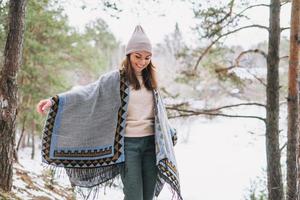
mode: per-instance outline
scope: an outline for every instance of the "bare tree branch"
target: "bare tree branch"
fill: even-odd
[[[269,27],[257,24],[251,24],[253,25],[249,25],[241,27],[231,31],[229,31],[226,33],[225,33],[219,37],[223,37],[239,31],[244,29],[253,28],[259,28],[264,29],[268,31],[269,31]]]
[[[223,109],[231,108],[236,107],[248,105],[253,106],[258,106],[266,108],[266,105],[258,103],[239,103],[241,104],[228,105],[224,106],[211,109],[205,109],[196,111],[194,110],[183,109],[179,108],[176,106],[166,106],[166,109],[171,110],[173,110],[183,112],[201,113],[212,113],[217,111],[221,111]]]
[[[218,38],[211,42],[211,44],[207,47],[206,48],[203,52],[203,54],[202,52],[198,59],[195,66],[194,65],[194,70],[196,73],[197,69],[197,68],[200,62],[203,58],[208,52],[215,43],[218,42],[219,39],[220,41],[221,37],[218,37]]]
[[[282,2],[280,6],[283,6],[289,3],[291,3],[291,1],[285,1],[283,2]]]
[[[229,17],[232,15],[233,8],[234,4],[234,0],[233,0],[227,4],[231,7],[229,7],[229,12],[221,19],[215,23],[217,25],[223,23],[223,21],[224,21]]]
[[[216,74],[217,73],[221,73],[225,71],[228,71],[234,68],[239,67],[245,68],[247,67],[243,67],[239,64],[241,59],[243,55],[250,53],[257,53],[262,55],[265,59],[267,58],[267,54],[262,50],[258,49],[253,49],[251,50],[247,50],[240,53],[235,60],[234,65],[224,68],[219,68],[215,69]],[[266,84],[259,78],[248,70],[246,71],[250,74],[260,82],[264,85],[266,86]],[[286,59],[290,57],[288,56],[283,56],[278,59],[282,60],[280,59]]]
[[[239,66],[239,63],[242,57],[243,56],[250,53],[256,53],[261,55],[266,59],[267,59],[267,55],[263,50],[257,49],[249,49],[251,50],[247,50],[240,53],[236,59],[235,58],[236,64],[234,65]]]
[[[266,105],[259,103],[254,102],[252,103],[244,103],[229,105],[224,106],[211,109],[197,110],[192,110],[180,108],[176,106],[166,106],[166,109],[176,111],[180,113],[178,114],[169,118],[171,118],[184,117],[200,115],[207,115],[218,116],[231,117],[250,118],[261,119],[259,120],[265,121],[265,118],[259,117],[260,116],[242,115],[238,115],[224,114],[219,112],[223,109],[224,109],[242,106],[258,106],[266,108]]]
[[[287,142],[286,141],[280,149],[280,151],[284,151],[282,150],[287,146]]]
[[[173,116],[169,116],[170,120],[171,118],[186,117],[201,115],[218,116],[228,117],[233,118],[247,118],[258,119],[264,122],[266,121],[266,119],[261,117],[248,115],[234,115],[219,113],[202,112],[201,111],[197,112],[198,111],[193,111],[178,109],[178,111],[188,113],[186,114],[180,114]]]
[[[251,103],[241,103],[237,104],[229,105],[224,106],[212,109],[204,110],[202,111],[207,112],[218,111],[224,109],[236,107],[243,106],[258,106],[266,108],[266,105],[264,104],[253,102],[249,102]]]
[[[236,67],[241,67],[240,65],[240,61],[243,56],[250,53],[256,53],[262,55],[265,59],[267,58],[267,54],[262,50],[258,49],[249,49],[251,50],[247,50],[240,53],[235,60],[234,65],[226,68],[220,68],[215,70],[216,73],[225,72],[223,71],[228,71]],[[251,71],[247,69],[247,72],[250,74],[257,80],[266,87],[266,83],[263,83],[265,82],[254,74],[250,72]],[[244,68],[246,68],[245,66]]]
[[[267,55],[263,50],[257,49],[253,49],[255,50],[249,50],[241,52],[238,57],[237,57],[235,66],[238,67],[240,66],[240,61],[242,57],[243,56],[249,53],[256,53],[260,54],[266,59],[267,59]],[[246,69],[249,74],[250,74],[263,85],[266,87],[267,86],[265,82],[254,74],[255,73],[250,72],[250,70],[248,69]]]
[[[197,61],[194,67],[194,71],[196,72],[199,64],[200,62],[203,58],[208,52],[215,43],[216,43],[222,38],[229,35],[237,32],[244,29],[253,28],[259,28],[264,29],[268,31],[269,31],[269,28],[265,26],[257,24],[251,24],[253,25],[244,26],[227,32],[219,36],[214,40],[213,40],[209,46],[205,48],[205,50],[201,54],[197,60]]]
[[[168,110],[171,110],[179,112],[179,114],[171,116],[169,116],[169,118],[188,117],[200,115],[217,116],[227,117],[244,118],[249,118],[263,120],[261,121],[266,122],[266,119],[262,117],[249,115],[234,115],[219,113],[219,111],[223,109],[236,107],[241,106],[258,106],[266,108],[266,105],[264,104],[253,102],[251,103],[244,103],[229,105],[211,109],[199,110],[198,111],[185,109],[177,108],[179,107],[188,105],[188,103],[173,104],[172,106],[166,106],[167,111]],[[281,106],[287,103],[286,101],[283,101],[279,102],[280,107]],[[217,113],[215,112],[218,111]]]
[[[271,5],[265,4],[255,4],[257,5],[252,5],[248,7],[245,8],[245,9],[238,13],[233,17],[224,25],[223,26],[221,29],[221,30],[226,27],[230,25],[228,24],[230,24],[236,19],[239,17],[247,17],[243,15],[243,13],[250,9],[255,7],[259,7],[264,6],[264,7],[268,7]],[[227,14],[223,19],[226,19],[228,15],[229,16],[231,16],[232,15],[233,3],[232,1],[231,4],[232,2],[230,12],[228,13]],[[222,23],[225,20],[221,20]],[[217,22],[216,24],[218,24]]]
[[[288,59],[290,57],[288,56],[283,56],[278,59]]]
[[[168,110],[177,111],[179,114],[171,116],[169,116],[170,120],[171,118],[188,117],[201,115],[216,116],[220,116],[234,118],[245,118],[258,119],[264,122],[266,122],[266,119],[262,117],[249,115],[235,115],[220,113],[220,110],[230,108],[242,106],[257,106],[266,108],[266,105],[264,104],[254,102],[250,103],[244,103],[229,105],[224,106],[216,108],[211,109],[197,110],[182,109],[178,107],[185,106],[186,106],[189,104],[184,102],[184,103],[170,105],[166,106],[167,111]],[[282,101],[281,100],[280,105],[286,104],[286,101]]]
[[[257,7],[270,7],[270,5],[268,4],[254,4],[256,5],[252,5],[247,7],[241,11],[242,12],[237,13],[237,16],[241,15],[246,11],[252,8]]]
[[[236,67],[235,65],[231,65],[233,66],[223,68],[219,68],[215,69],[215,72],[218,73],[226,72]]]
[[[266,105],[261,103],[254,102],[251,102],[247,103],[243,103],[228,105],[215,108],[211,109],[205,109],[201,111],[206,112],[221,111],[219,110],[230,108],[242,106],[257,106],[266,108]],[[188,103],[182,103],[178,104],[174,104],[166,106],[166,108],[172,110],[176,109],[176,108],[184,105],[188,105]]]
[[[251,70],[247,69],[246,69],[248,73],[252,75],[256,80],[264,86],[267,87],[267,84],[260,78],[258,77],[253,73],[249,71]]]
[[[289,30],[291,28],[289,27],[284,27],[280,29],[281,31],[281,32],[285,30]]]

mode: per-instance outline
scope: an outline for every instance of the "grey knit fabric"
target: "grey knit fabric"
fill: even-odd
[[[59,94],[61,100],[64,99],[64,111],[61,117],[58,139],[57,140],[57,148],[79,146],[85,147],[102,146],[111,144],[114,140],[114,134],[111,134],[115,129],[117,122],[110,119],[116,119],[121,102],[119,94],[119,84],[118,80],[119,76],[118,70],[111,72],[104,75],[96,81],[85,86],[81,86],[69,91]],[[72,130],[72,136],[77,139],[71,139],[70,137],[69,130]],[[101,134],[99,134],[99,124],[101,124]],[[87,138],[87,132],[91,136]]]
[[[152,46],[150,41],[142,27],[139,25],[137,25],[126,47],[125,53],[127,55],[133,52],[140,51],[146,51],[152,53]]]

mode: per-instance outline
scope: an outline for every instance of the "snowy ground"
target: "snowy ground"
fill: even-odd
[[[50,170],[42,167],[39,156],[40,154],[38,148],[36,150],[38,153],[34,160],[30,159],[31,155],[31,148],[24,148],[20,150],[19,157],[19,163],[14,163],[13,186],[12,193],[15,194],[6,199],[21,200],[38,200],[67,199],[71,199],[73,194],[70,187],[65,185],[56,184],[55,179],[53,183],[50,177]],[[0,199],[5,198],[0,196]]]
[[[216,118],[212,120],[202,118],[198,118],[180,127],[176,126],[179,136],[179,141],[175,147],[176,155],[181,181],[182,192],[184,200],[196,200],[200,199],[211,200],[217,200],[221,199],[230,200],[243,200],[247,189],[250,185],[250,180],[254,180],[258,176],[262,176],[262,170],[266,165],[265,151],[264,128],[263,123],[255,119],[223,118]],[[14,191],[18,196],[22,196],[21,200],[34,199],[32,196],[45,196],[45,199],[70,199],[70,187],[67,177],[63,176],[54,180],[57,184],[53,187],[66,191],[64,195],[59,195],[46,188],[42,174],[45,174],[42,169],[40,157],[40,150],[37,150],[37,157],[33,160],[30,159],[30,148],[22,149],[19,156],[21,165],[25,168],[16,165],[16,169],[20,168],[24,171],[28,171],[32,177],[32,182],[43,191],[34,191],[30,190],[31,196],[24,191],[28,190],[28,184],[15,174],[14,177]],[[121,200],[123,196],[121,188],[112,190],[106,187],[106,191],[100,189],[99,200]],[[171,200],[171,194],[166,185],[157,200]],[[249,111],[244,110],[240,112],[248,112],[258,113],[262,116],[262,110],[257,110],[253,109]],[[173,121],[174,126],[179,123]],[[16,188],[23,188],[23,190],[16,190]]]

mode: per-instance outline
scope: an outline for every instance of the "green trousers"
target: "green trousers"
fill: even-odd
[[[124,200],[153,200],[156,182],[157,174],[156,158],[155,151],[155,139],[154,134],[150,136],[138,137],[125,137],[124,140],[125,162],[124,166],[121,171],[121,178],[123,185]]]

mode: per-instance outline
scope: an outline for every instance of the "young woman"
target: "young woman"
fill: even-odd
[[[65,168],[72,185],[80,187],[93,187],[112,180],[120,173],[123,184],[124,200],[151,200],[160,193],[165,182],[169,184],[171,189],[178,199],[182,199],[180,192],[179,179],[173,147],[176,142],[176,130],[170,126],[163,103],[158,91],[155,67],[151,62],[152,48],[150,41],[141,26],[137,26],[126,47],[126,56],[120,69],[104,74],[95,82],[76,90],[67,91],[48,99],[41,100],[37,106],[37,111],[42,114],[50,107],[44,130],[42,154],[44,162],[51,165]]]

